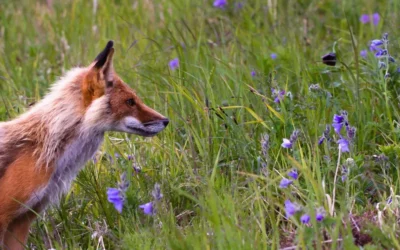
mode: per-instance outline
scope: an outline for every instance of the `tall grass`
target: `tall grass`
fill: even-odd
[[[169,117],[172,123],[156,138],[147,139],[109,132],[95,162],[89,162],[59,206],[47,210],[35,223],[30,234],[29,247],[40,249],[243,249],[311,248],[353,249],[363,233],[372,237],[369,249],[399,249],[399,164],[399,83],[396,63],[390,65],[391,78],[385,78],[385,71],[378,68],[378,60],[371,51],[364,59],[360,55],[371,39],[380,39],[384,31],[389,33],[389,51],[396,58],[399,48],[397,23],[400,4],[396,1],[341,1],[329,0],[279,1],[275,0],[229,1],[225,9],[213,8],[213,1],[166,0],[116,1],[84,0],[52,1],[5,0],[0,6],[0,119],[7,120],[15,117],[44,95],[51,83],[74,65],[88,65],[111,38],[116,43],[115,68],[123,79],[133,87],[148,105]],[[318,146],[318,140],[332,120],[342,110],[347,110],[349,123],[358,129],[349,153],[338,151],[338,136],[331,132],[332,139]],[[106,189],[115,186],[125,171],[130,183],[123,212],[119,214],[107,200]],[[137,206],[152,200],[151,191],[155,183],[160,183],[164,197],[157,205],[156,216],[146,216]],[[286,189],[279,188],[280,181],[293,167],[299,171],[299,178]],[[288,199],[302,205],[303,211],[288,219],[283,204]],[[290,150],[281,147],[282,139],[289,138],[294,130],[300,130],[300,137]],[[360,15],[376,13],[382,18],[377,26],[360,22]],[[334,50],[339,60],[333,68],[322,63],[321,56]],[[279,103],[275,102],[270,89],[286,90]],[[320,223],[315,218],[316,209],[322,207],[326,210],[326,218]],[[265,134],[269,134],[268,153],[262,153],[261,140]],[[180,67],[174,71],[169,68],[168,61],[179,57]],[[305,226],[300,221],[300,214],[310,213],[311,221]],[[311,84],[319,84],[320,90],[310,89]],[[348,179],[341,180],[346,170]],[[132,166],[141,168],[139,174]]]

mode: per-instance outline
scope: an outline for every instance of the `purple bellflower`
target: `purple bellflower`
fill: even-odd
[[[294,179],[295,180],[299,179],[298,178],[298,173],[297,169],[291,169],[293,170],[289,171],[288,176]]]
[[[307,214],[305,214],[301,216],[300,220],[302,224],[308,224],[310,221],[310,216]]]
[[[213,4],[214,7],[223,9],[224,8],[226,7],[227,3],[227,1],[225,0],[215,0]]]
[[[179,66],[179,59],[177,58],[172,59],[169,63],[169,66],[171,70],[174,70],[178,68]]]
[[[280,183],[279,187],[282,188],[287,188],[291,183],[292,185],[293,181],[286,178],[283,178]]]
[[[285,205],[286,218],[289,218],[295,214],[299,211],[301,210],[301,208],[298,204],[294,203],[293,203],[289,200],[285,200],[284,206]]]

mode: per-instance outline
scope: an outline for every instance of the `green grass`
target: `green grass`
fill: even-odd
[[[63,198],[60,205],[46,211],[33,225],[28,245],[40,249],[154,249],[274,249],[292,246],[322,249],[354,249],[352,229],[364,231],[374,238],[368,249],[400,249],[399,206],[399,172],[400,139],[399,80],[396,63],[390,65],[391,78],[384,79],[385,70],[379,70],[378,61],[370,51],[365,59],[360,56],[360,50],[368,49],[369,40],[381,38],[384,31],[389,33],[389,53],[400,61],[398,32],[400,2],[365,0],[344,1],[324,0],[280,1],[246,0],[242,9],[236,9],[234,0],[230,0],[226,10],[214,8],[212,0],[106,1],[52,1],[4,0],[0,7],[0,120],[8,120],[25,111],[29,104],[40,99],[55,80],[73,66],[89,64],[111,38],[115,43],[115,67],[120,76],[136,90],[146,104],[170,118],[170,125],[158,137],[147,139],[116,133],[109,133],[101,150],[99,162],[90,162],[79,175],[70,193]],[[347,111],[350,124],[358,129],[350,152],[339,155],[337,143],[338,136],[331,132],[332,141],[318,146],[318,140],[325,128],[342,109]],[[119,214],[107,200],[105,189],[116,186],[122,172],[127,172],[130,184],[123,212]],[[155,183],[160,183],[164,197],[158,204],[156,216],[145,216],[138,206],[152,199],[151,192]],[[285,216],[284,202],[287,198],[304,206],[304,210],[288,220]],[[293,167],[299,170],[299,178],[287,189],[279,189],[279,183]],[[282,138],[288,138],[296,128],[302,132],[292,150],[281,148]],[[379,25],[363,24],[358,20],[363,13],[372,14],[377,12],[382,16]],[[334,68],[321,63],[321,56],[335,50],[339,60]],[[291,92],[278,105],[271,95],[271,87]],[[315,210],[323,206],[328,214],[323,222],[315,221]],[[261,139],[264,133],[269,135],[268,157],[262,154]],[[309,225],[302,225],[298,218],[305,212],[310,212],[312,219]],[[169,69],[168,62],[178,56],[181,65],[175,72]],[[347,181],[341,182],[342,165],[349,170]],[[141,174],[134,173],[132,163],[142,167]],[[311,91],[310,84],[319,84],[321,91]],[[127,155],[135,155],[135,163],[127,159]],[[335,196],[334,211],[330,214],[333,196]],[[122,157],[110,159],[116,152]],[[275,60],[270,57],[272,53],[278,54]],[[385,202],[392,195],[393,203]],[[336,169],[338,180],[334,183]],[[250,74],[254,69],[256,76]]]

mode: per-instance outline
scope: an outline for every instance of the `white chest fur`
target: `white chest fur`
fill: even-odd
[[[80,137],[68,145],[62,156],[59,159],[56,164],[56,169],[51,178],[47,186],[39,188],[25,204],[28,207],[34,208],[40,202],[45,204],[41,204],[41,206],[45,206],[49,203],[57,203],[63,194],[69,190],[72,182],[88,160],[92,158],[95,153],[102,142],[104,137],[104,133],[96,133],[98,134],[86,135]]]
[[[56,165],[56,170],[53,175],[46,189],[46,194],[51,202],[54,203],[58,202],[59,198],[70,189],[72,181],[75,179],[78,173],[84,166],[87,161],[93,157],[104,138],[104,134],[100,134],[88,135],[82,136],[78,139],[71,143],[67,148],[62,156],[58,161]]]

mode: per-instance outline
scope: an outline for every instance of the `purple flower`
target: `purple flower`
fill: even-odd
[[[383,45],[383,41],[379,39],[374,39],[376,40],[372,40],[370,45],[373,46],[379,46]]]
[[[214,7],[223,9],[227,5],[227,1],[225,0],[215,0],[213,4]]]
[[[120,213],[122,212],[122,210],[124,202],[124,198],[121,190],[116,188],[108,188],[107,193],[108,201],[113,204],[116,210]]]
[[[370,16],[367,14],[362,14],[360,18],[360,21],[364,24],[368,23],[370,20]]]
[[[256,76],[256,71],[252,70],[254,71],[251,71],[251,76],[254,77]]]
[[[383,46],[383,41],[379,39],[374,39],[376,40],[372,40],[369,47],[370,49],[370,51],[374,52],[378,51],[378,52],[382,50],[380,47],[382,44]]]
[[[153,202],[149,202],[145,204],[139,206],[139,208],[141,208],[146,215],[153,215],[155,214],[155,210],[153,206]]]
[[[288,139],[284,138],[283,141],[284,142],[280,145],[284,148],[292,148],[292,142]]]
[[[285,90],[280,90],[273,88],[271,89],[272,93],[272,97],[275,97],[274,100],[275,103],[280,103],[281,100],[283,100],[285,94]]]
[[[323,207],[319,207],[318,209],[317,207],[316,214],[316,220],[320,222],[321,221],[325,218],[326,213]]]
[[[129,182],[126,177],[126,173],[124,172],[120,177],[121,180],[118,184],[118,188],[108,188],[107,191],[107,197],[109,202],[113,204],[116,210],[120,213],[122,212],[123,205],[125,200],[125,194],[129,186]]]
[[[154,201],[143,204],[138,207],[141,208],[145,214],[149,215],[153,215],[156,213],[156,209],[154,208],[154,204],[160,200],[163,196],[161,192],[160,184],[156,183],[152,192],[152,195],[154,199]]]
[[[339,144],[339,150],[342,152],[347,152],[351,151],[349,149],[349,144],[348,140],[347,140],[343,138],[342,138],[340,139],[339,139],[337,143]]]
[[[306,224],[308,224],[310,220],[310,216],[307,214],[303,214],[305,215],[302,215],[300,219],[301,223]]]
[[[300,207],[298,204],[294,203],[293,203],[289,200],[285,200],[284,206],[285,205],[286,218],[289,218],[302,209]]]
[[[298,176],[298,172],[297,169],[291,169],[293,170],[289,171],[288,176],[296,180],[297,180]]]
[[[366,58],[367,56],[367,52],[368,54],[367,50],[362,50],[361,52],[360,50],[360,55],[362,58]]]
[[[342,182],[345,182],[347,178],[347,175],[345,174],[344,173],[341,177]]]
[[[376,26],[379,24],[380,19],[380,15],[378,13],[374,13],[372,16],[372,21],[375,27]]]
[[[377,52],[375,54],[376,57],[386,56],[388,53],[389,52],[385,49],[382,49]]]
[[[356,128],[351,126],[346,126],[347,136],[350,140],[353,140],[355,138],[356,134]]]
[[[176,58],[174,59],[169,62],[169,66],[171,70],[174,70],[178,68],[179,66],[179,60],[180,59]]]
[[[332,127],[333,126],[336,133],[339,134],[340,134],[340,132],[344,122],[344,117],[339,115],[334,114],[333,121]]]
[[[285,178],[283,178],[280,183],[279,187],[282,188],[287,188],[291,183],[292,185],[293,181]]]
[[[275,60],[277,58],[277,54],[275,53],[271,53],[270,55],[271,59]]]
[[[324,136],[321,136],[318,141],[318,145],[320,145],[324,142],[325,138]]]

